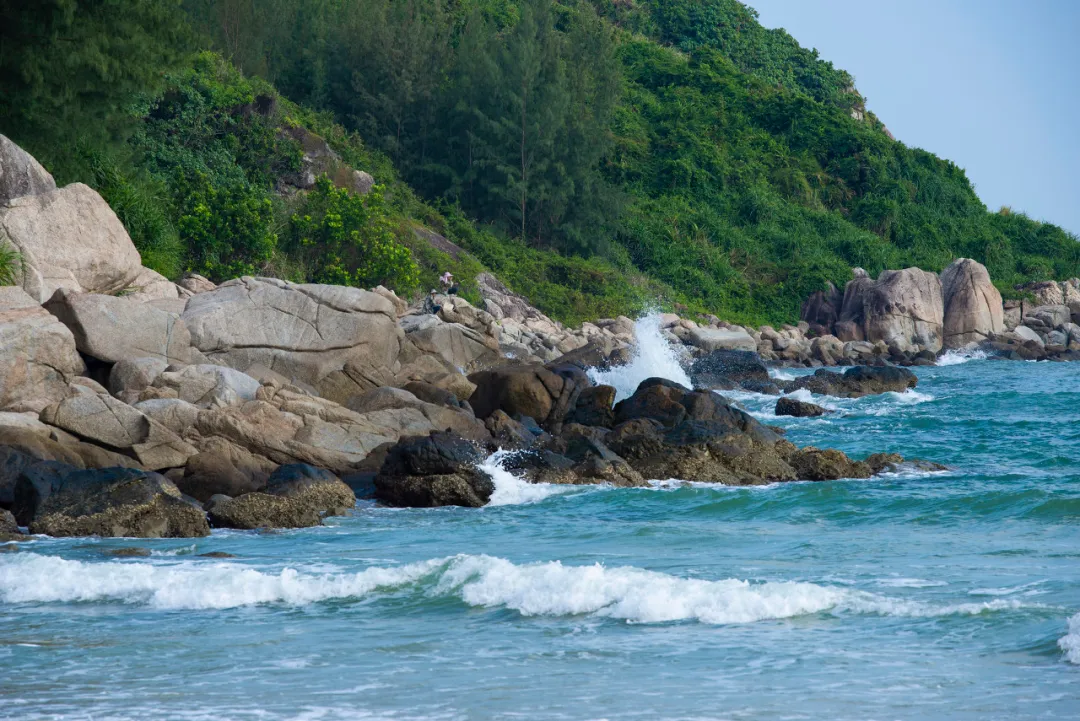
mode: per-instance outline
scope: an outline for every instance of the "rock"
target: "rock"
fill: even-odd
[[[119,558],[150,557],[152,554],[151,549],[135,547],[124,547],[113,549],[105,549],[101,551],[102,555],[110,557]]]
[[[1071,311],[1069,307],[1064,305],[1047,305],[1037,307],[1027,312],[1026,316],[1024,317],[1023,324],[1029,326],[1036,327],[1040,324],[1048,330],[1054,330],[1070,322],[1071,316]]]
[[[460,323],[440,322],[426,324],[406,333],[406,340],[414,346],[418,352],[442,359],[450,369],[458,369],[465,372],[471,372],[497,363],[501,360],[498,339]]]
[[[78,468],[94,468],[114,466],[138,466],[137,462],[132,458],[90,443],[86,443],[60,429],[44,424],[31,414],[0,413],[0,446],[8,446],[39,460],[60,461]]]
[[[779,416],[808,417],[820,417],[830,412],[824,408],[814,404],[785,397],[778,400],[775,409],[775,415]]]
[[[403,386],[403,390],[407,391],[420,400],[427,403],[444,406],[451,408],[463,408],[463,404],[453,392],[429,383],[421,381],[412,381]]]
[[[159,357],[144,357],[127,359],[115,363],[109,373],[108,386],[109,392],[118,398],[127,402],[127,398],[122,394],[129,394],[130,398],[137,400],[139,393],[153,384],[157,377],[169,367],[169,362]]]
[[[568,412],[575,407],[579,393],[592,384],[582,370],[573,366],[553,367],[534,365],[506,366],[473,374],[468,377],[478,388],[468,400],[478,418],[486,418],[497,409],[501,409],[513,418],[524,416],[536,419],[546,428],[554,428],[563,422]]]
[[[131,469],[112,468],[99,470],[74,471],[65,476],[41,504],[29,526],[32,533],[41,533],[53,536],[77,536],[94,535],[112,537],[193,537],[209,535],[209,528],[202,510],[183,500],[179,491],[173,483],[159,474]]]
[[[770,383],[771,379],[767,369],[756,352],[741,350],[715,350],[694,361],[690,369],[690,376],[695,388],[730,389],[737,386],[742,387],[747,383],[762,385]]]
[[[321,525],[322,519],[317,509],[309,505],[279,496],[253,491],[237,498],[222,499],[210,506],[207,511],[210,522],[215,527],[248,530],[263,528],[303,528]]]
[[[757,351],[757,342],[744,330],[730,330],[699,327],[689,330],[689,343],[706,351],[725,350]]]
[[[38,462],[40,460],[16,448],[5,446],[0,446],[0,508],[11,508],[14,501],[14,489],[17,479],[26,468]]]
[[[153,303],[163,301],[176,302],[176,314],[182,313],[187,299],[192,293],[170,281],[164,276],[151,269],[143,267],[137,276],[125,290],[123,297],[127,300],[139,303]]]
[[[38,195],[55,191],[57,187],[53,178],[34,158],[5,136],[0,135],[0,206],[20,197]]]
[[[85,185],[77,183],[58,190],[13,199],[0,209],[0,243],[8,243],[20,253],[21,286],[36,301],[44,303],[60,288],[96,293],[115,293],[129,286],[142,270],[141,259],[122,224],[102,197]]]
[[[54,461],[38,461],[22,469],[15,481],[13,492],[11,510],[20,526],[29,526],[44,503],[55,490],[61,487],[67,476],[80,469],[65,463]]]
[[[45,304],[45,308],[72,330],[79,352],[108,363],[145,357],[159,358],[170,363],[187,363],[192,361],[191,338],[186,326],[180,318],[146,303],[139,303],[123,297],[84,293],[61,289]]]
[[[1011,337],[1021,344],[1028,342],[1036,343],[1041,349],[1045,344],[1044,339],[1035,331],[1025,325],[1020,325],[1006,335],[1006,337]]]
[[[984,342],[990,335],[1004,332],[1004,311],[1000,293],[993,285],[985,267],[974,260],[962,258],[954,261],[941,272],[941,279],[944,308],[943,331],[943,347],[948,348],[959,348],[969,343]]]
[[[0,287],[0,410],[38,410],[66,396],[68,383],[75,377],[85,371],[85,366],[77,351],[74,337],[68,329],[42,308],[19,287]]]
[[[224,283],[216,289],[192,296],[182,317],[191,333],[193,345],[212,361],[243,371],[254,365],[264,366],[295,382],[300,381],[317,388],[322,396],[341,402],[360,392],[386,383],[400,351],[401,341],[394,304],[377,294],[355,288],[339,286],[294,284],[278,280],[245,277]]]
[[[614,422],[614,415],[613,406],[615,402],[617,392],[614,387],[606,385],[599,385],[582,389],[578,397],[573,410],[566,419],[568,423],[580,424],[586,426],[611,427]]]
[[[286,498],[313,507],[323,516],[333,516],[344,515],[355,507],[356,499],[352,490],[335,475],[323,469],[316,468],[308,464],[296,463],[281,466],[270,474],[266,487],[266,493]]]
[[[168,388],[176,391],[176,398],[204,409],[233,406],[254,400],[261,386],[257,380],[239,371],[228,367],[208,364],[198,364],[160,373],[151,384],[155,388]]]
[[[194,273],[188,273],[179,281],[178,285],[193,295],[211,291],[217,287],[214,283],[202,276]]]
[[[799,480],[821,481],[848,478],[869,478],[872,474],[872,470],[868,463],[853,461],[840,451],[832,449],[821,450],[813,447],[807,447],[793,453],[788,460],[794,469]]]
[[[91,393],[79,393],[71,396],[43,410],[41,416],[42,421],[80,436],[116,449],[130,449],[142,465],[152,470],[182,466],[197,450],[169,429],[135,409],[110,396]]]
[[[375,183],[374,179],[369,173],[358,170],[353,170],[351,174],[349,189],[356,195],[367,195],[371,190]]]
[[[854,366],[841,374],[821,369],[809,376],[804,376],[784,384],[784,391],[789,393],[805,388],[814,394],[853,398],[889,392],[902,392],[917,385],[918,378],[909,370],[892,366],[871,367],[867,366]]]
[[[873,287],[874,283],[865,270],[858,268],[853,268],[853,279],[846,284],[837,320],[833,327],[833,334],[843,342],[860,341],[866,340],[865,321],[865,302],[870,291]]]
[[[1034,299],[1034,306],[1060,305],[1065,302],[1064,294],[1061,285],[1054,281],[1042,281],[1024,284],[1016,287],[1021,292],[1030,294]]]
[[[477,507],[485,505],[494,491],[494,483],[488,475],[476,468],[484,459],[479,449],[466,440],[448,433],[433,433],[428,436],[404,438],[391,449],[381,470],[375,480],[376,497],[389,505],[407,507],[466,506]]]
[[[873,285],[865,292],[863,308],[866,339],[872,342],[881,340],[890,345],[894,344],[904,352],[925,348],[936,352],[942,348],[943,308],[942,285],[937,275],[915,268],[908,268],[900,271],[884,271]]]
[[[523,424],[511,418],[504,411],[497,409],[485,419],[484,423],[496,444],[501,448],[526,448],[532,445],[539,436],[535,434]]]
[[[833,326],[838,319],[843,300],[843,296],[834,284],[828,282],[826,290],[813,293],[803,304],[800,314],[800,319],[808,323],[812,331],[819,335],[832,333]]]
[[[10,511],[4,510],[0,510],[0,537],[4,537],[19,533],[19,528],[14,516]],[[3,136],[0,136],[1,141]],[[1,153],[3,148],[0,148]],[[1,171],[3,166],[0,166]]]
[[[485,441],[490,438],[484,426],[467,407],[454,407],[438,405],[422,401],[406,390],[384,387],[374,389],[349,400],[345,407],[362,414],[379,411],[409,409],[417,411],[429,421],[431,428],[439,430],[450,430],[464,437],[478,441]]]
[[[180,491],[195,498],[204,504],[216,495],[238,496],[263,490],[275,466],[272,462],[230,444],[220,442],[188,459],[183,477],[175,482]]]

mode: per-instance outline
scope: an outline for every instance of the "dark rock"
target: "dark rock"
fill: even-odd
[[[799,480],[809,480],[813,481],[836,480],[844,478],[869,478],[872,474],[872,467],[865,462],[853,461],[840,451],[833,449],[819,449],[812,447],[806,447],[795,452],[789,457],[788,461],[795,470]]]
[[[784,383],[784,390],[789,393],[804,388],[815,394],[854,398],[888,392],[902,392],[917,385],[917,378],[911,371],[893,366],[854,366],[841,374],[823,369],[817,370],[813,375],[805,376]]]
[[[80,469],[57,461],[40,461],[23,470],[16,482],[13,492],[12,511],[20,526],[29,526],[37,514],[42,505],[54,491],[60,487],[69,475]]]
[[[681,402],[691,390],[667,381],[654,383],[663,379],[649,379],[640,384],[632,396],[618,403],[614,408],[615,422],[621,423],[638,418],[650,418],[669,428],[682,422],[687,416],[687,411]]]
[[[505,366],[472,374],[468,379],[477,386],[469,401],[478,419],[485,419],[497,410],[502,410],[512,418],[528,416],[537,420],[544,429],[557,431],[568,414],[576,407],[577,399],[583,389],[591,387],[592,383],[581,368],[571,365],[522,365],[518,366]]]
[[[192,537],[209,535],[209,529],[202,509],[185,502],[176,486],[161,474],[125,468],[108,468],[97,470],[72,471],[57,483],[51,484],[51,491],[41,503],[29,526],[31,532],[55,536],[158,537]],[[24,486],[23,482],[36,466],[23,473],[16,493]]]
[[[763,382],[756,380],[747,380],[740,385],[741,389],[746,391],[768,395],[780,395],[781,390],[777,384],[773,381]]]
[[[878,453],[868,456],[864,461],[870,468],[873,474],[876,475],[885,472],[895,472],[899,466],[904,460],[901,455],[893,453]]]
[[[778,400],[775,409],[776,416],[811,417],[818,417],[830,412],[818,405],[785,397]]]
[[[266,469],[266,462],[244,453],[230,450],[201,452],[188,459],[182,478],[176,481],[177,487],[184,493],[204,502],[214,495],[221,494],[232,496],[237,496],[261,490],[265,487],[269,474]]]
[[[800,319],[807,322],[813,329],[816,325],[825,331],[818,335],[831,334],[833,325],[838,319],[843,297],[835,285],[829,282],[825,291],[818,291],[812,294],[803,304],[800,315]]]
[[[294,463],[281,466],[270,475],[266,487],[267,494],[286,498],[313,507],[322,515],[343,515],[355,507],[356,499],[351,489],[331,472],[303,463]]]
[[[208,511],[210,522],[216,527],[249,530],[264,528],[301,528],[321,525],[321,514],[316,507],[292,499],[260,492],[254,492],[212,504]]]
[[[104,549],[101,551],[102,555],[121,558],[138,557],[148,557],[152,555],[150,549],[135,547],[124,547],[113,549]]]
[[[537,440],[538,435],[521,423],[513,419],[500,409],[496,409],[484,422],[486,427],[499,447],[511,449],[526,448],[532,445]]]
[[[0,448],[0,508],[10,509],[14,501],[14,490],[17,479],[24,469],[40,461],[39,460],[15,448],[4,446]]]
[[[695,361],[690,368],[690,376],[695,388],[699,388],[729,390],[736,386],[751,390],[746,383],[757,383],[759,387],[772,383],[768,371],[758,354],[751,351],[729,350],[714,350]]]
[[[476,468],[484,460],[481,451],[471,442],[449,433],[435,432],[428,436],[403,438],[391,449],[381,470],[374,481],[377,498],[390,505],[406,507],[431,507],[451,505],[471,507],[485,506],[494,490],[494,483],[487,474]]]
[[[205,558],[215,558],[219,559],[236,558],[237,556],[233,554],[225,552],[219,551],[213,551],[215,552],[210,552],[199,554],[198,553],[198,557]]]
[[[606,385],[599,385],[583,389],[579,395],[575,407],[566,419],[566,423],[575,423],[588,426],[612,427],[614,421],[614,414],[613,407],[616,396],[616,388]]]

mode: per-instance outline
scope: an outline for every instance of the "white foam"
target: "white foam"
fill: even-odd
[[[486,458],[479,468],[491,477],[495,486],[495,490],[487,505],[492,506],[517,505],[538,502],[554,495],[565,493],[574,489],[570,486],[542,483],[531,483],[506,470],[503,465],[507,457],[514,452],[500,450]]]
[[[1068,633],[1058,641],[1058,644],[1065,654],[1065,658],[1071,663],[1080,665],[1080,612],[1068,619]]]
[[[152,563],[86,562],[28,553],[0,560],[0,600],[9,603],[120,602],[166,609],[222,609],[268,603],[303,605],[330,600],[363,597],[420,583],[428,595],[458,597],[470,606],[511,609],[527,616],[593,615],[641,623],[696,621],[712,624],[746,623],[826,612],[918,617],[971,614],[1031,607],[1016,600],[997,599],[983,603],[936,605],[908,599],[897,599],[863,591],[796,581],[753,583],[736,579],[709,580],[684,578],[632,567],[564,566],[560,561],[519,564],[486,555],[462,555],[387,568],[373,567],[354,573],[313,574],[287,569],[274,573],[234,564],[203,564],[192,560],[168,566]],[[1080,664],[1080,614],[1070,621],[1070,635],[1059,643]]]
[[[792,381],[796,379],[795,375],[789,371],[778,368],[773,368],[768,370],[770,377],[775,380]]]
[[[947,351],[936,359],[937,366],[949,366],[961,364],[976,360],[984,360],[988,358],[987,352],[979,349],[967,350],[956,349]]]
[[[431,572],[441,562],[430,561],[393,568],[370,568],[357,573],[312,575],[287,568],[275,574],[227,563],[209,564],[194,562],[165,566],[146,563],[103,562],[93,563],[27,553],[0,561],[0,599],[8,603],[117,601],[166,609],[219,609],[275,602],[299,606],[329,599],[365,596],[378,588],[395,587],[412,582]]]
[[[632,358],[626,365],[614,367],[607,370],[589,369],[588,374],[593,383],[613,386],[617,392],[616,399],[621,400],[630,397],[641,382],[649,378],[658,377],[673,381],[692,388],[691,380],[681,364],[677,350],[669,344],[662,334],[660,329],[661,315],[658,311],[653,311],[638,319],[635,324],[635,344]]]

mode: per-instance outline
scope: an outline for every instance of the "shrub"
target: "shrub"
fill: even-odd
[[[0,243],[0,286],[14,285],[17,283],[20,259],[19,253],[13,248],[4,243]]]
[[[306,277],[315,282],[364,287],[383,285],[403,295],[415,290],[419,283],[419,270],[409,249],[397,241],[386,208],[381,187],[376,186],[365,196],[357,196],[345,189],[335,187],[326,176],[322,176],[308,195],[302,209],[291,216],[284,252],[303,269]]]

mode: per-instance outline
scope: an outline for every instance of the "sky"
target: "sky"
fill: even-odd
[[[802,46],[817,49],[822,58],[851,73],[870,110],[878,116],[898,140],[951,160],[964,169],[984,203],[993,211],[1004,205],[1080,235],[1080,0],[742,0],[759,12],[763,26],[785,28]]]

